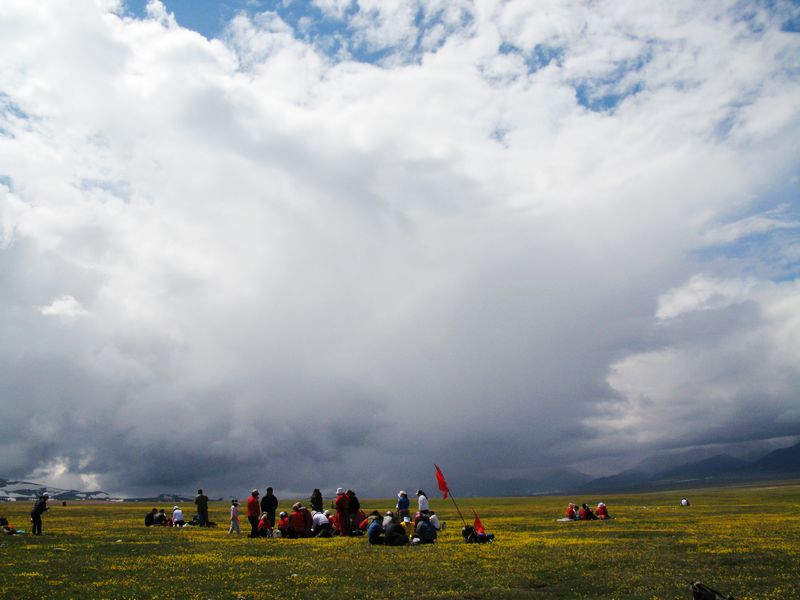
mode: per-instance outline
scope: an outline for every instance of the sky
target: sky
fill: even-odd
[[[454,491],[508,479],[542,479],[556,470],[605,475],[657,454],[758,451],[800,440],[800,3],[779,1],[305,0],[216,2],[87,0],[53,1],[3,0],[0,17],[0,476],[128,495],[205,490],[216,497],[271,485],[285,495],[350,486],[365,495],[390,497],[399,489],[434,488],[433,463],[441,465]]]

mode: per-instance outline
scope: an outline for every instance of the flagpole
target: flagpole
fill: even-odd
[[[459,515],[460,516],[465,527],[467,526],[467,524],[455,500],[454,496],[450,492],[448,487],[448,494],[453,502],[454,505]]]

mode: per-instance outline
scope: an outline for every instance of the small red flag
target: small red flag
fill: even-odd
[[[449,489],[447,483],[443,474],[441,470],[435,463],[437,483],[440,490],[443,494],[443,499],[447,499],[449,493]]]
[[[474,521],[474,525],[473,525],[476,532],[480,534],[485,534],[485,529],[482,523],[475,510],[473,508],[473,513],[475,518]]]

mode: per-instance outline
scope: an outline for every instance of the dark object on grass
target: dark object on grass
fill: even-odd
[[[690,584],[689,588],[691,591],[693,600],[736,600],[731,596],[727,596],[717,591],[710,588],[701,582],[697,581]]]

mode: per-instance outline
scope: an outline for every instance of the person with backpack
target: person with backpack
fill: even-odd
[[[32,535],[42,535],[42,514],[48,510],[47,502],[49,498],[49,494],[45,491],[38,499],[35,504],[31,513],[32,527]]]

